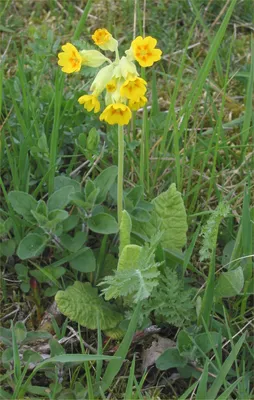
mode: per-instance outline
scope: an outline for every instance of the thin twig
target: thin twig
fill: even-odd
[[[101,152],[95,161],[92,166],[87,173],[83,178],[81,182],[81,185],[83,185],[83,184],[91,173],[96,166],[99,162],[102,157],[103,157],[105,146],[105,142],[104,142]]]
[[[5,50],[0,59],[0,64],[3,62],[6,55],[11,42],[12,42],[12,36],[11,36],[8,42]]]
[[[79,7],[76,5],[74,5],[74,8],[81,14],[83,14],[84,11]],[[96,20],[99,18],[93,15],[89,14],[88,13],[88,17],[89,17]]]
[[[225,5],[224,6],[221,10],[220,12],[214,21],[211,25],[211,27],[214,27],[222,15],[225,11],[228,5],[231,0],[227,0]]]
[[[20,311],[20,307],[18,304],[17,308],[8,314],[3,316],[4,317],[0,318],[0,322],[1,321],[14,314],[16,314]]]
[[[85,347],[91,351],[92,353],[97,354],[97,350],[83,340],[83,337],[82,340]],[[67,325],[67,328],[72,332],[75,337],[76,335],[76,337],[80,342],[80,338],[78,334],[71,326]]]
[[[137,12],[137,0],[134,0],[134,8],[133,23],[133,40],[135,39],[136,35],[136,28]]]
[[[143,37],[145,37],[145,33],[146,21],[146,0],[144,0],[143,3],[143,27],[142,25],[143,31]]]
[[[76,169],[70,173],[70,177],[72,177],[76,175],[80,170],[88,164],[89,164],[89,162],[91,161],[87,160],[84,162],[78,167]]]
[[[236,337],[245,330],[247,326],[251,324],[254,320],[254,317],[252,320],[248,321],[249,322],[234,335],[233,334],[232,339],[234,339]],[[222,348],[222,349],[226,347],[230,342],[231,344],[231,340],[226,341],[223,345]],[[216,355],[214,354],[210,359],[211,362],[215,357]]]

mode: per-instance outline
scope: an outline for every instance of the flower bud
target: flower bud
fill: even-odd
[[[95,78],[90,88],[90,91],[92,91],[94,96],[98,96],[105,88],[108,82],[112,79],[114,67],[113,64],[111,64],[107,66],[102,68],[98,73]]]
[[[81,55],[82,59],[82,65],[85,65],[91,67],[95,67],[95,68],[100,66],[105,62],[110,60],[106,57],[100,52],[96,50],[83,50],[78,53]]]
[[[119,64],[115,67],[114,72],[114,76],[115,78],[119,78],[123,77],[126,80],[129,75],[136,76],[138,76],[139,75],[136,68],[135,64],[133,62],[129,61],[127,57],[123,56],[120,60]]]

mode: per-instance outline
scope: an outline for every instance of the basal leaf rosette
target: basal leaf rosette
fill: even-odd
[[[63,51],[58,54],[58,64],[62,67],[62,71],[68,74],[78,72],[84,66],[96,68],[100,67],[107,62],[108,66],[103,66],[97,74],[91,85],[89,93],[83,95],[78,100],[88,112],[98,113],[101,108],[101,100],[98,98],[105,92],[104,100],[105,108],[100,116],[100,120],[108,123],[111,125],[127,125],[131,119],[132,111],[136,111],[147,103],[146,93],[147,87],[147,83],[144,79],[140,78],[135,63],[136,62],[143,67],[147,67],[152,66],[155,62],[160,60],[162,53],[160,49],[156,48],[157,41],[150,36],[143,38],[139,36],[132,41],[130,49],[126,51],[126,55],[120,58],[118,51],[118,42],[105,28],[96,30],[92,36],[94,42],[100,49],[115,53],[115,60],[113,61],[97,50],[78,50],[73,44],[68,43],[62,46]]]
[[[116,307],[109,303],[104,301],[103,298],[98,295],[98,290],[92,286],[88,281],[84,283],[76,281],[73,285],[68,287],[65,291],[58,291],[55,297],[57,305],[61,313],[70,319],[89,329],[97,329],[98,325],[98,318],[102,330],[114,330],[123,319],[122,314],[117,311]]]

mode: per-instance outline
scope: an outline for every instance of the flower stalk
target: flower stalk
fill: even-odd
[[[123,206],[123,184],[124,164],[124,136],[123,127],[124,126],[118,125],[118,171],[117,192],[117,208],[118,222],[120,228]]]

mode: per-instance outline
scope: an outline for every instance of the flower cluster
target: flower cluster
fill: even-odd
[[[90,112],[98,113],[101,108],[99,97],[105,89],[105,101],[106,107],[100,116],[100,120],[103,120],[110,124],[127,125],[131,118],[132,110],[137,110],[145,105],[148,99],[145,96],[147,88],[147,82],[139,76],[136,67],[135,60],[143,67],[148,67],[161,58],[162,50],[155,48],[158,41],[150,36],[143,38],[139,36],[132,41],[130,49],[125,52],[125,56],[119,58],[118,47],[118,43],[106,29],[97,29],[92,36],[93,41],[100,49],[110,51],[115,53],[115,59],[113,62],[99,51],[95,50],[86,50],[78,51],[75,46],[70,43],[65,44],[62,48],[63,52],[58,54],[58,64],[62,67],[62,71],[66,73],[79,72],[82,66],[99,67],[107,62],[108,65],[102,67],[96,76],[90,88],[90,94],[85,94],[78,99],[79,103],[84,105],[85,109]]]

